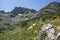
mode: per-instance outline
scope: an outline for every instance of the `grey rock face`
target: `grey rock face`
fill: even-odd
[[[53,25],[51,24],[44,24],[42,28],[42,31],[49,30],[47,29],[52,28]]]
[[[55,33],[54,28],[52,28],[47,30],[46,29],[47,36],[48,34],[47,38],[51,40],[55,39],[54,31]]]
[[[53,24],[44,24],[42,27],[40,39],[38,38],[40,40],[55,40],[55,34],[54,36],[55,31],[53,27]]]
[[[41,35],[36,39],[39,40],[60,40],[60,34],[59,32],[56,36],[55,33],[56,28],[55,30],[55,25],[51,24],[45,24],[42,26],[41,33],[40,31]]]

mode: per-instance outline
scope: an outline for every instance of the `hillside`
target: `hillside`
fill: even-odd
[[[20,26],[22,23],[20,22],[25,21],[29,19],[33,19],[37,14],[36,15],[37,11],[35,10],[26,8],[20,7],[16,7],[10,12],[6,12],[2,10],[0,12],[0,32],[2,32],[15,29],[16,26]]]
[[[0,13],[0,33],[1,31],[0,36],[0,40],[60,40],[60,3],[56,2],[53,2],[49,4],[37,12],[37,11],[23,8],[19,7],[17,7],[12,11],[8,14]],[[14,14],[14,17],[9,17],[12,15],[13,16]],[[11,13],[11,14],[10,15],[10,13]],[[5,24],[4,25],[4,23],[5,23]],[[6,23],[7,23],[7,24],[6,25]],[[2,24],[3,24],[3,25],[2,26]],[[9,31],[6,31],[7,30]]]

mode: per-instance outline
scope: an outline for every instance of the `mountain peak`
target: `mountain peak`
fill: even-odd
[[[55,9],[60,7],[60,3],[55,1],[56,2],[52,2],[50,3],[39,11],[48,9],[51,10],[49,9],[54,10],[55,10]]]
[[[50,5],[58,7],[60,6],[60,3],[55,1],[56,2],[52,2],[48,5]]]
[[[31,12],[32,13],[36,13],[37,11],[33,9],[30,9],[22,7],[16,7],[10,12],[15,15],[27,13]]]

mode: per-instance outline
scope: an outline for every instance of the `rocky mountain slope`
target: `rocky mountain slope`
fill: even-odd
[[[43,22],[44,22],[43,26],[42,26],[40,34],[38,35],[41,35],[37,37],[37,40],[60,40],[59,37],[60,39],[60,28],[59,30],[60,26],[59,27],[60,23],[59,24],[60,17],[60,3],[54,2],[51,3],[45,7],[46,8],[41,9],[40,13],[43,13],[41,14],[42,16],[41,17]]]
[[[25,21],[27,21],[25,20],[31,19],[35,17],[37,12],[36,10],[26,8],[20,7],[16,7],[10,12],[6,12],[2,10],[0,12],[0,32],[5,31],[11,30],[15,28],[15,26],[16,26],[20,25],[19,26],[23,23],[20,22]]]
[[[41,9],[38,13],[36,13],[37,11],[33,11],[28,9],[27,11],[25,8],[20,8],[19,6],[18,8],[13,10],[13,12],[11,11],[11,14],[9,13],[9,14],[0,13],[0,27],[1,29],[0,29],[0,32],[2,32],[2,33],[0,33],[0,40],[60,40],[60,3],[57,2],[53,2],[47,5],[47,6]],[[10,16],[12,16],[15,15],[15,17],[12,17],[12,18]],[[6,31],[7,28],[9,31]],[[23,13],[21,13],[22,11]],[[18,10],[16,11],[16,10]],[[4,23],[6,23],[4,24]],[[21,13],[21,14],[20,13]],[[9,29],[10,29],[10,30]]]
[[[37,13],[37,11],[33,9],[30,9],[22,7],[16,7],[9,13],[11,13],[15,16],[19,14],[24,14],[33,13]]]

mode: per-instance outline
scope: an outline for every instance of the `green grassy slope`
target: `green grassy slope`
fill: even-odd
[[[30,19],[26,21],[21,22],[24,23],[20,26],[21,25],[17,26],[16,27],[14,30],[9,30],[8,32],[0,33],[0,40],[36,40],[36,37],[40,34],[41,26],[42,28],[42,23],[51,23],[55,25],[56,27],[55,26],[56,32],[60,32],[60,31],[59,31],[56,29],[59,24],[60,27],[60,8],[57,9],[53,12],[46,12],[46,14],[42,14],[42,12],[37,15],[38,16],[32,19]],[[36,22],[36,25],[33,26],[33,24],[35,24]],[[31,27],[32,25],[32,28],[29,27]],[[40,15],[41,14],[43,15]],[[29,28],[30,28],[30,29],[29,30]],[[55,34],[56,34],[56,33],[55,32]]]

